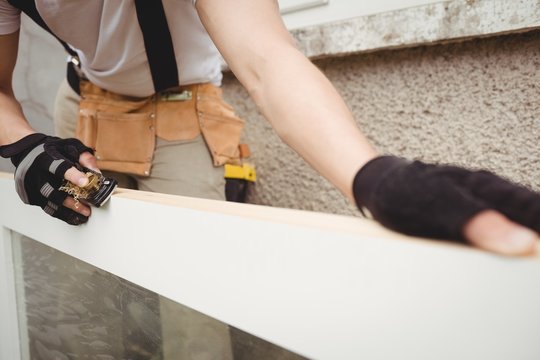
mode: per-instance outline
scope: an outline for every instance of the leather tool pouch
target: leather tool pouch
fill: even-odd
[[[209,84],[199,84],[182,87],[171,92],[160,93],[146,98],[133,98],[106,91],[86,81],[82,81],[80,109],[76,135],[85,145],[94,148],[99,168],[119,172],[142,176],[149,176],[156,142],[156,136],[168,141],[192,140],[202,133],[213,159],[214,165],[219,166],[226,163],[240,164],[240,157],[238,147],[244,123],[241,119],[235,116],[232,108],[224,102],[221,96],[221,89]],[[187,94],[190,96],[176,96],[181,94]]]
[[[199,86],[196,104],[201,131],[212,156],[213,160],[215,166],[221,166],[225,164],[232,164],[237,165],[241,164],[240,153],[239,149],[240,139],[244,126],[244,120],[236,116],[232,107],[222,99],[222,89],[209,84],[203,84]]]

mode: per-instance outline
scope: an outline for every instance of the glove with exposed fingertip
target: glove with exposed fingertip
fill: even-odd
[[[393,156],[381,156],[370,161],[359,170],[353,182],[353,192],[358,208],[365,214],[370,213],[372,217],[384,226],[399,232],[415,236],[427,237],[465,242],[463,231],[465,224],[475,215],[484,210],[491,209],[498,211],[514,222],[540,232],[540,194],[506,180],[486,170],[474,171],[455,166],[430,164],[419,161],[411,161]]]

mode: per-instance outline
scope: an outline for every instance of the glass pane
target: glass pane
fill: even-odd
[[[129,359],[304,359],[300,356],[159,295],[19,234],[13,234],[13,242],[20,320],[21,337],[24,359],[96,359],[100,360]]]

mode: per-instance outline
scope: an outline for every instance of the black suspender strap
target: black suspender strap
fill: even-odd
[[[142,33],[155,91],[159,92],[179,85],[179,80],[177,64],[172,39],[161,0],[134,0],[136,8],[137,16]],[[11,5],[19,9],[32,19],[36,23],[55,37],[62,45],[68,54],[77,58],[77,53],[65,42],[56,36],[50,29],[41,17],[35,5],[35,0],[7,0]],[[70,62],[67,69],[67,80],[71,87],[79,94],[79,77],[74,64]]]
[[[139,24],[142,31],[146,52],[154,86],[155,92],[159,92],[179,85],[179,80],[177,64],[172,40],[164,10],[163,5],[161,0],[135,0],[136,11]]]

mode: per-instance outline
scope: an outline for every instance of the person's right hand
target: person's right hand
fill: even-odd
[[[72,225],[79,225],[88,221],[91,211],[87,205],[77,201],[65,192],[59,190],[65,179],[79,186],[84,186],[89,182],[85,174],[76,168],[76,163],[93,170],[97,170],[97,165],[93,154],[93,150],[75,138],[63,139],[38,133],[34,133],[25,137],[14,143],[0,147],[0,156],[11,159],[16,168],[15,175],[16,192],[24,203],[39,206],[48,214],[65,222]]]

